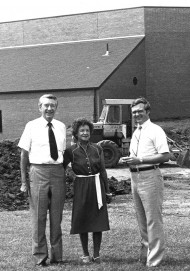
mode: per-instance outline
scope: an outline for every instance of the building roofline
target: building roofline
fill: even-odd
[[[101,87],[112,75],[112,74],[116,72],[116,70],[118,70],[120,66],[125,62],[123,61],[127,61],[126,60],[139,45],[140,47],[140,45],[144,40],[144,39],[143,37],[141,41],[139,41],[139,42],[131,51],[129,54],[127,54],[125,58],[121,61],[117,67],[115,67],[115,68],[109,75],[101,84],[99,87],[100,89]]]
[[[0,48],[0,50],[10,49],[21,48],[27,48],[43,46],[47,46],[63,44],[70,44],[77,43],[94,42],[98,41],[115,40],[131,38],[144,37],[146,36],[144,35],[132,35],[130,36],[126,36],[114,37],[95,39],[82,40],[70,41],[59,42],[51,43],[35,44],[24,45],[14,46],[4,47]]]
[[[19,22],[28,21],[48,19],[63,17],[73,16],[80,15],[90,14],[99,13],[114,11],[119,11],[123,10],[132,9],[143,8],[143,6],[139,6],[141,7],[133,7],[117,9],[109,10],[104,10],[88,12],[84,12],[71,14],[66,14],[53,16],[41,17],[34,18],[28,19],[17,20],[4,22],[0,22],[0,24],[8,23]]]
[[[71,14],[66,14],[54,16],[41,17],[26,19],[18,20],[8,21],[0,22],[0,24],[5,24],[19,22],[29,21],[38,20],[49,19],[63,17],[72,16],[81,15],[90,14],[107,12],[120,11],[125,10],[134,9],[157,8],[190,8],[189,6],[137,6],[135,7],[122,8],[118,9],[104,10],[88,12],[77,13]]]
[[[35,93],[44,93],[45,91],[47,92],[47,89],[38,89],[34,91],[35,90],[29,89],[30,90],[25,89],[24,90],[8,91],[4,91],[0,92],[0,95],[4,94],[8,95],[9,94],[13,94],[18,93],[16,94],[30,93],[34,94]],[[90,87],[76,88],[70,87],[72,88],[67,88],[55,89],[51,89],[52,94],[53,92],[66,91],[82,91],[95,90],[99,89],[99,86],[94,86],[96,87]],[[49,90],[48,90],[49,93],[51,91]]]

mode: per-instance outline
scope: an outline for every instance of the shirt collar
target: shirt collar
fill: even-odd
[[[146,121],[141,125],[142,129],[145,129],[151,122],[149,118],[147,121]]]
[[[49,127],[47,126],[48,122],[42,115],[40,119],[40,120],[42,124],[44,127]],[[55,123],[54,119],[50,122],[52,123],[52,127],[56,128],[55,127]]]
[[[78,146],[80,146],[82,148],[83,148],[79,141],[77,142]],[[89,141],[87,144],[87,149],[88,147],[89,146],[91,142]]]

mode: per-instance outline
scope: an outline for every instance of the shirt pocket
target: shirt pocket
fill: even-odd
[[[42,147],[42,148],[48,145],[49,143],[49,141],[48,134],[42,130],[36,131],[38,132],[34,131],[32,134],[32,143],[34,147]]]
[[[57,147],[58,151],[63,152],[65,149],[66,143],[66,139],[63,138],[63,136],[57,135],[56,138]]]

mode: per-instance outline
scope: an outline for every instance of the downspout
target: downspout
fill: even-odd
[[[93,122],[97,122],[99,118],[99,93],[98,89],[94,89],[94,107],[93,118]]]

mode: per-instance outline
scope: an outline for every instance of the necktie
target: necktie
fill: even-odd
[[[51,157],[55,160],[57,160],[58,156],[57,146],[54,133],[52,129],[52,123],[48,123],[48,127],[49,127],[48,131],[49,139],[50,151]]]
[[[137,132],[139,133],[136,134],[137,144],[136,157],[138,155],[138,151],[139,143],[141,135],[141,132],[142,126],[140,126],[136,129],[138,129]]]
[[[141,132],[142,126],[138,126],[137,130],[134,132],[136,132],[135,136],[136,142],[136,146],[135,150],[136,148],[136,151],[132,149],[133,154],[136,156],[137,156],[138,152],[139,143],[141,135]],[[135,147],[135,144],[134,146]]]

